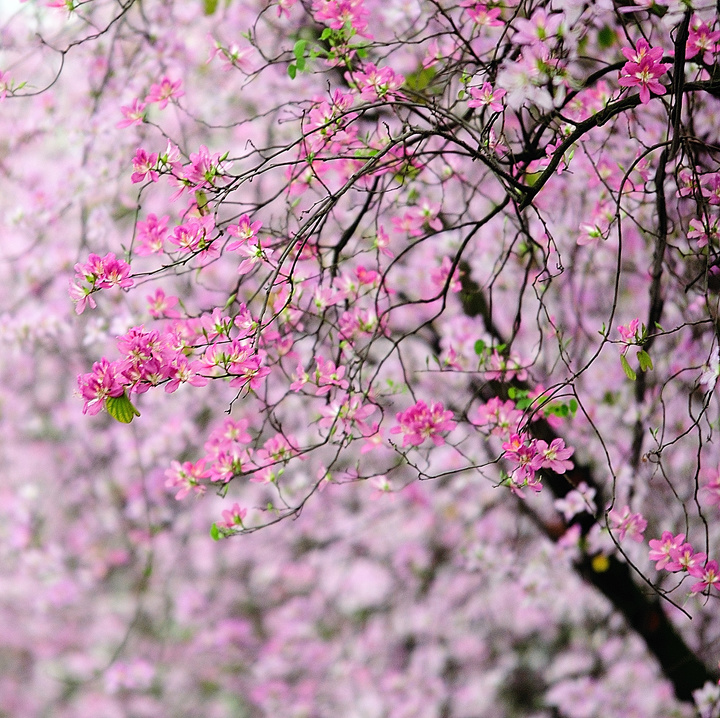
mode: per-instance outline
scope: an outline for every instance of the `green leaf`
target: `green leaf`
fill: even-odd
[[[135,416],[140,416],[141,414],[129,399],[124,392],[122,396],[116,397],[108,397],[105,401],[105,406],[107,413],[121,423],[130,423]]]
[[[475,342],[474,349],[476,354],[478,355],[482,355],[486,349],[486,345],[484,341],[482,340],[478,340]]]
[[[625,356],[621,354],[621,364],[624,372],[628,378],[632,381],[636,381],[636,374],[634,370],[630,366]]]
[[[296,65],[299,71],[304,71],[306,66],[306,61],[304,57],[301,57],[297,59]]]
[[[219,0],[204,0],[204,11],[205,15],[209,16],[215,13],[217,9],[219,4]]]
[[[215,541],[219,541],[221,537],[221,534],[219,529],[215,523],[213,523],[210,529],[210,534],[211,538]]]
[[[637,355],[639,362],[641,371],[646,371],[653,369],[653,364],[651,358],[647,352],[643,350],[640,350]]]
[[[598,32],[598,44],[601,49],[608,49],[614,45],[616,40],[616,33],[610,26],[606,25]]]
[[[322,32],[319,39],[322,41],[327,40],[332,34],[332,29],[328,27],[326,27]]]
[[[406,78],[406,84],[409,89],[420,93],[428,87],[436,75],[436,70],[432,67],[428,68],[423,68],[416,72],[409,74]]]
[[[289,77],[294,80],[296,76],[297,72],[297,68],[295,64],[290,64],[288,67],[287,72]]]
[[[294,46],[293,51],[295,57],[299,64],[304,57],[306,48],[308,43],[307,40],[301,39],[296,42]]]
[[[574,416],[577,411],[578,407],[578,402],[574,398],[570,400],[569,404],[569,408],[572,415]]]

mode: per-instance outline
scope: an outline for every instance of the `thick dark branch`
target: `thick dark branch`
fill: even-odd
[[[610,555],[605,562],[594,561],[595,556],[583,553],[582,558],[574,565],[584,580],[598,589],[625,618],[630,628],[643,638],[649,650],[658,661],[665,676],[672,682],[676,697],[683,701],[692,701],[692,692],[700,688],[707,682],[718,680],[687,645],[665,612],[658,595],[644,592],[636,583],[627,564],[614,555]],[[593,526],[602,520],[604,503],[600,485],[591,466],[575,460],[573,469],[561,475],[549,470],[544,471],[543,482],[557,498],[563,498],[576,486],[583,482],[597,491],[597,503],[600,508],[595,516],[585,512],[574,517],[569,525],[579,525],[583,536],[587,535]],[[502,344],[502,334],[495,325],[482,290],[469,275],[469,267],[464,265],[461,299],[467,315],[482,317],[487,331]],[[507,398],[507,391],[510,386],[523,390],[531,388],[524,383],[515,380],[508,383],[488,382],[477,388],[477,393],[486,401],[494,397]],[[534,437],[550,443],[560,435],[543,418],[532,421],[528,429]],[[563,533],[547,531],[551,539],[558,540]],[[660,251],[656,246],[656,258]],[[660,165],[664,167],[665,156]]]

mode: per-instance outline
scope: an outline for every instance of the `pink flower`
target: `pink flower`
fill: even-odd
[[[98,255],[91,253],[88,257],[88,262],[84,264],[79,263],[75,265],[76,279],[84,280],[91,284],[93,289],[117,287],[126,288],[133,286],[134,280],[129,276],[130,270],[130,265],[122,260],[117,259],[114,253],[109,253],[102,258]]]
[[[156,170],[158,161],[158,153],[148,154],[143,148],[138,148],[132,162],[133,168],[131,179],[133,183],[138,183],[143,181],[149,173],[151,182],[157,182],[159,174]]]
[[[621,69],[618,82],[622,87],[639,87],[641,104],[649,103],[651,92],[657,95],[665,95],[665,88],[658,80],[672,65],[658,62],[663,56],[663,48],[651,48],[645,40],[641,39],[637,44],[637,48],[623,48],[622,52],[629,61]]]
[[[290,10],[295,4],[298,0],[277,0],[278,11],[277,12],[277,16],[280,17],[284,15],[289,18],[290,14]]]
[[[149,93],[145,99],[145,103],[158,103],[160,110],[165,109],[168,103],[169,99],[183,96],[184,92],[180,89],[181,85],[181,79],[173,82],[166,76],[157,83],[152,85]]]
[[[13,92],[13,83],[10,78],[10,73],[6,72],[0,71],[0,101],[4,100],[9,92]]]
[[[503,21],[499,19],[501,12],[501,7],[496,7],[489,9],[486,5],[475,0],[464,0],[459,5],[467,9],[468,16],[472,19],[474,23],[480,27],[485,26],[489,27],[496,26],[503,26]]]
[[[502,89],[493,90],[492,85],[486,81],[481,88],[471,87],[469,91],[472,98],[468,103],[469,108],[489,106],[495,112],[503,112],[503,105],[499,100],[506,95],[506,90]]]
[[[640,328],[640,320],[636,318],[627,325],[622,325],[617,328],[621,336],[622,342],[624,345],[622,352],[623,356],[630,346],[636,344],[639,339],[638,335]]]
[[[551,442],[550,447],[544,440],[537,440],[535,446],[537,452],[542,458],[542,468],[550,469],[558,474],[563,474],[568,470],[573,468],[573,462],[568,459],[574,452],[573,448],[565,447],[563,439],[557,438]]]
[[[220,58],[223,63],[222,69],[227,72],[235,68],[246,74],[252,72],[253,65],[249,58],[254,54],[254,47],[240,48],[235,42],[226,47],[219,41],[214,39],[211,35],[207,38],[212,42],[213,46],[207,61],[208,64],[216,58]]]
[[[437,267],[430,272],[430,279],[437,291],[443,291],[448,281],[452,267],[452,260],[447,256],[443,256],[441,267]],[[452,293],[459,293],[462,289],[459,270],[456,266],[449,282],[449,288]]]
[[[685,538],[685,534],[679,534],[675,536],[669,531],[664,531],[659,539],[653,539],[649,541],[650,550],[649,555],[649,560],[656,561],[655,570],[663,570],[671,561],[671,553],[679,549],[682,545]]]
[[[233,529],[238,527],[243,528],[243,520],[247,514],[247,509],[243,508],[238,504],[234,503],[231,509],[222,511],[223,520],[217,523],[218,528]]]
[[[164,317],[169,318],[176,318],[180,317],[180,313],[172,308],[177,305],[179,301],[178,297],[172,296],[166,296],[164,291],[159,287],[153,295],[148,295],[147,300],[151,317],[158,318]]]
[[[420,446],[429,437],[437,447],[444,444],[445,440],[439,433],[454,430],[456,423],[452,420],[453,412],[444,410],[442,403],[438,402],[432,403],[429,408],[424,401],[418,401],[415,405],[402,412],[396,413],[396,418],[400,425],[391,428],[391,433],[403,435],[403,446]]]
[[[347,369],[343,366],[336,366],[332,361],[326,360],[321,356],[315,356],[317,366],[314,377],[318,387],[316,395],[320,396],[328,393],[333,386],[337,386],[346,390],[349,386],[349,382],[343,378]]]
[[[720,568],[717,562],[711,559],[699,573],[698,576],[701,580],[693,585],[690,590],[693,594],[703,591],[708,588],[713,587],[720,588]]]
[[[527,372],[522,365],[521,360],[514,352],[507,358],[503,356],[494,350],[489,360],[490,370],[485,372],[485,377],[489,380],[497,380],[505,382],[511,381],[514,377],[521,381],[527,380]]]
[[[514,42],[521,45],[542,46],[545,41],[560,34],[564,17],[562,13],[548,13],[542,9],[537,9],[529,19],[519,18],[514,22],[517,31],[513,37]]]
[[[564,498],[555,500],[554,503],[555,508],[562,513],[568,523],[575,515],[585,512],[592,514],[596,512],[597,508],[594,499],[597,490],[588,487],[585,482],[581,482],[576,489],[570,491]]]
[[[93,309],[97,306],[92,294],[95,290],[91,287],[84,287],[77,283],[71,281],[69,284],[69,294],[71,299],[75,305],[75,313],[78,315],[82,314],[87,307],[88,306]]]
[[[629,508],[626,504],[621,511],[614,509],[609,512],[608,516],[611,528],[618,531],[618,540],[623,541],[627,535],[632,540],[638,542],[642,542],[643,538],[643,533],[647,526],[647,522],[640,513],[631,513]]]
[[[474,425],[485,429],[490,428],[491,434],[505,437],[509,439],[511,435],[517,432],[524,413],[516,408],[515,403],[509,400],[504,402],[498,397],[493,397],[486,404],[479,406],[474,417],[471,421]]]
[[[145,118],[145,113],[146,105],[138,99],[136,98],[130,106],[121,106],[121,111],[124,117],[124,119],[117,123],[116,127],[122,128],[138,124],[142,124]]]
[[[689,224],[690,228],[687,234],[688,239],[696,239],[699,249],[708,245],[716,247],[720,241],[720,218],[716,217],[712,222],[703,219],[692,219]],[[704,223],[707,221],[707,225]]]
[[[212,215],[207,215],[203,217],[191,219],[185,223],[176,227],[172,235],[168,238],[168,242],[184,252],[196,253],[201,252],[211,252],[217,255],[217,249],[213,250],[213,242],[211,235],[214,229],[214,223]]]
[[[518,465],[512,471],[513,484],[530,487],[535,491],[539,491],[541,487],[535,475],[543,466],[543,457],[537,452],[537,442],[529,440],[525,434],[513,434],[508,441],[503,443],[502,447],[505,452],[505,458]]]
[[[707,482],[703,487],[702,494],[705,498],[704,503],[711,505],[715,505],[720,506],[720,472],[715,471],[710,476]]]
[[[393,259],[394,253],[389,248],[390,242],[390,238],[383,226],[379,226],[378,228],[376,237],[374,243],[374,248],[380,252]]]
[[[396,73],[390,68],[386,66],[381,68],[376,67],[373,63],[367,63],[362,71],[357,71],[348,77],[349,81],[356,86],[360,91],[361,98],[372,103],[377,100],[399,96],[398,91],[405,82],[404,76]]]
[[[712,31],[707,23],[696,16],[693,16],[690,27],[689,35],[686,48],[686,59],[688,60],[701,53],[704,62],[711,65],[714,63],[714,56],[720,47],[718,41],[720,41],[720,31]]]
[[[248,214],[243,214],[239,219],[237,225],[232,225],[227,229],[227,233],[239,239],[230,243],[226,248],[230,251],[235,250],[254,238],[259,230],[262,226],[262,222],[256,221],[251,223]]]
[[[78,386],[81,395],[84,400],[83,413],[94,415],[100,412],[106,399],[110,397],[116,398],[122,396],[125,390],[125,385],[118,379],[120,375],[117,364],[111,363],[104,358],[94,364],[92,372],[78,376]]]
[[[199,482],[210,477],[209,473],[205,468],[205,460],[201,459],[194,463],[188,461],[181,463],[177,461],[172,461],[170,468],[165,471],[166,480],[165,486],[169,488],[175,488],[179,489],[175,496],[176,500],[180,500],[193,491],[199,495],[203,495],[207,487]]]
[[[701,576],[701,570],[700,566],[707,560],[707,554],[700,552],[695,552],[691,544],[685,543],[678,547],[670,549],[670,555],[671,561],[666,564],[665,569],[671,572],[677,572],[682,571],[687,572],[691,575],[697,577]]]
[[[138,255],[143,256],[162,253],[164,249],[164,241],[168,231],[167,226],[170,217],[166,215],[159,219],[156,215],[151,213],[147,216],[147,221],[138,221],[135,235],[139,245],[134,249]]]
[[[353,28],[358,34],[367,37],[372,37],[367,32],[369,12],[364,6],[362,0],[314,0],[312,7],[315,20],[335,30],[341,30],[346,24]]]
[[[703,183],[701,190],[703,197],[707,199],[709,204],[715,206],[720,205],[720,173],[714,173],[709,176],[705,175],[707,179]]]
[[[363,404],[361,396],[356,395],[350,396],[346,395],[342,398],[337,398],[321,409],[322,418],[317,424],[323,428],[340,427],[344,433],[349,434],[355,425],[362,431],[366,432],[371,430],[363,421],[374,412],[377,407],[371,404]]]

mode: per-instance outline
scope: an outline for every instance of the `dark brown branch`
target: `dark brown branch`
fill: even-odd
[[[658,661],[665,676],[672,682],[675,694],[679,700],[692,702],[692,693],[709,681],[714,682],[717,678],[689,647],[668,617],[658,596],[644,592],[634,580],[629,566],[614,555],[607,556],[607,563],[593,562],[595,556],[584,553],[574,566],[584,580],[600,591],[625,618],[630,628],[643,638],[649,651]],[[591,466],[575,460],[573,469],[562,475],[545,469],[543,482],[557,498],[563,498],[582,481],[596,490],[597,503],[600,508],[595,516],[585,511],[572,519],[569,525],[578,525],[583,536],[587,535],[593,526],[601,521],[605,504],[600,486]],[[502,344],[502,334],[494,324],[482,290],[469,275],[469,267],[464,266],[461,298],[467,315],[482,317],[487,331]],[[524,383],[516,380],[508,383],[488,382],[475,390],[486,401],[494,397],[507,398],[507,389],[512,386],[525,391],[530,387]],[[532,422],[528,430],[534,437],[550,443],[560,435],[542,418]],[[547,531],[549,537],[557,541],[563,533]],[[656,245],[656,259],[664,253]],[[656,176],[656,181],[664,179],[664,168],[660,177]],[[663,169],[667,157],[663,156],[661,163]]]

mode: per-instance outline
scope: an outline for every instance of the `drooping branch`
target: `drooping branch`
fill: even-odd
[[[608,556],[606,561],[594,562],[595,555],[583,551],[575,567],[580,576],[604,595],[625,618],[629,627],[643,639],[648,649],[657,660],[664,674],[672,684],[677,698],[684,701],[692,701],[692,693],[709,681],[715,682],[717,678],[690,648],[669,618],[657,593],[643,589],[636,583],[629,566],[615,555]],[[556,498],[564,498],[569,492],[582,483],[595,490],[599,509],[594,515],[586,511],[577,515],[567,523],[565,529],[578,525],[584,538],[593,527],[603,521],[605,504],[601,485],[592,466],[576,461],[572,469],[561,475],[551,470],[544,470],[543,482]],[[463,263],[462,288],[461,298],[465,313],[470,316],[481,316],[487,331],[502,344],[503,334],[495,325],[482,289],[470,276],[468,264]],[[506,383],[491,381],[475,387],[477,393],[485,402],[495,397],[507,399],[510,386],[525,391],[531,388],[527,383],[515,379]],[[544,418],[535,418],[527,429],[533,437],[549,444],[561,437]],[[563,532],[552,531],[545,526],[547,535],[556,542]]]

